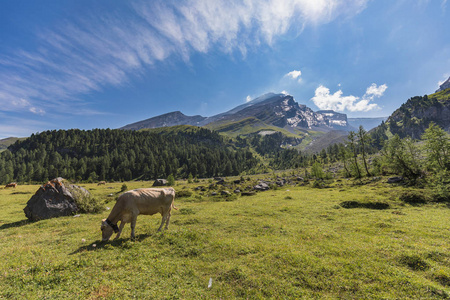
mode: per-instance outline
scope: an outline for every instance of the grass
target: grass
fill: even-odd
[[[221,201],[196,191],[190,197],[176,198],[175,203],[179,210],[173,212],[169,231],[156,233],[161,216],[139,216],[136,228],[137,241],[129,241],[130,231],[129,223],[125,228],[121,239],[106,243],[100,243],[100,221],[110,212],[52,219],[31,223],[26,220],[22,210],[38,186],[19,186],[15,189],[0,189],[0,196],[0,298],[27,299],[49,298],[98,299],[144,298],[149,299],[420,299],[444,299],[450,297],[450,230],[450,210],[445,204],[425,204],[417,207],[407,204],[396,198],[405,188],[386,184],[381,181],[355,186],[350,180],[331,183],[330,188],[314,189],[308,183],[304,186],[289,186],[256,194],[250,197],[236,197],[231,201]],[[123,183],[109,183],[105,186],[83,185],[95,196],[109,202],[105,205],[111,209]],[[198,185],[209,186],[208,180],[197,184],[177,183],[176,190],[190,189]],[[129,189],[151,186],[149,182],[126,182]],[[390,204],[386,209],[371,208],[369,202]],[[345,208],[341,205],[345,200],[363,204]],[[207,288],[211,278],[212,286]]]

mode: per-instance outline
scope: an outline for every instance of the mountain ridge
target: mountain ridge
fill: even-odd
[[[294,129],[311,129],[325,132],[336,129],[342,130],[351,129],[348,125],[346,114],[337,113],[333,111],[329,111],[315,112],[310,108],[303,104],[297,103],[291,95],[283,94],[267,93],[248,102],[240,105],[228,111],[209,117],[204,117],[199,115],[193,116],[187,116],[179,111],[164,114],[123,126],[119,129],[138,130],[148,128],[168,127],[178,125],[191,125],[210,128],[221,127],[227,122],[234,123],[249,118],[253,117],[265,124],[270,126],[274,126],[291,131]]]

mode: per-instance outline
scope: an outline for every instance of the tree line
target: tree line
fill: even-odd
[[[176,177],[186,177],[190,174],[196,177],[226,176],[237,175],[244,171],[248,171],[257,164],[257,160],[249,149],[235,147],[218,134],[209,130],[200,128],[162,134],[143,131],[137,131],[102,129],[86,130],[62,130],[46,131],[38,134],[34,134],[25,140],[16,142],[0,154],[0,182],[5,183],[12,181],[25,182],[42,182],[60,176],[73,181],[121,180],[166,178],[171,174]]]

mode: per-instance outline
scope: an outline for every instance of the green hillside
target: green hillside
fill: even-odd
[[[445,130],[450,132],[450,89],[447,89],[433,94],[422,96],[416,96],[409,99],[389,117],[385,123],[383,123],[372,131],[375,140],[379,142],[386,138],[396,134],[403,138],[404,137],[411,137],[414,139],[420,139],[421,136],[431,123],[434,123]]]
[[[430,95],[427,97],[431,98],[434,98],[438,100],[439,101],[449,101],[450,99],[450,88]]]
[[[305,136],[304,132],[299,130],[295,130],[292,132],[276,126],[270,125],[254,117],[250,117],[234,122],[217,122],[206,125],[204,127],[221,133],[231,137],[236,137],[240,135],[244,136],[261,132],[268,131],[279,132],[283,134],[284,136],[292,138],[301,138]]]
[[[4,150],[8,147],[14,143],[18,140],[22,140],[26,138],[22,138],[10,137],[9,138],[1,139],[0,142],[0,152]]]

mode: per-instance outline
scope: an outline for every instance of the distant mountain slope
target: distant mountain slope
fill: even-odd
[[[18,140],[22,140],[25,138],[10,137],[9,138],[1,139],[0,142],[0,151],[4,150],[5,149],[14,143]]]
[[[179,125],[189,125],[200,126],[198,125],[207,118],[199,115],[193,116],[187,116],[179,111],[169,113],[165,114],[134,123],[125,126],[119,129],[138,130],[148,128],[152,128],[167,127]]]
[[[384,123],[373,130],[372,131],[376,138],[380,139],[384,136],[388,136],[393,134],[397,134],[401,137],[411,137],[418,140],[432,121],[433,122],[450,133],[450,88],[430,95],[412,97],[392,114]]]
[[[380,117],[378,118],[348,118],[348,122],[350,126],[356,129],[358,129],[360,125],[361,126],[367,131],[368,131],[378,126],[384,121],[386,121],[388,117]]]
[[[270,125],[254,117],[250,117],[234,122],[226,122],[228,121],[220,122],[220,121],[208,124],[203,127],[216,131],[220,133],[225,133],[229,136],[236,137],[240,135],[259,134],[264,134],[267,132],[279,132],[288,137],[295,137],[297,138],[303,136],[304,134],[301,130],[297,130],[293,133],[282,128],[276,126]]]
[[[268,93],[223,113],[209,117],[197,116],[187,116],[178,111],[158,116],[124,126],[120,129],[139,130],[167,127],[182,125],[189,125],[202,127],[217,131],[223,135],[231,137],[258,135],[270,135],[278,132],[283,135],[281,146],[296,147],[303,143],[303,139],[307,139],[307,144],[330,131],[346,131],[355,129],[348,125],[347,115],[329,110],[315,112],[305,105],[297,103],[291,95],[283,94]],[[320,144],[325,146],[327,139],[323,139]],[[329,142],[334,139],[328,138]]]
[[[303,143],[299,148],[304,151],[308,153],[317,153],[331,145],[336,144],[343,143],[347,140],[348,132],[346,131],[340,131],[334,130],[336,131],[331,131],[317,137],[307,144]],[[304,141],[307,142],[309,141]]]

